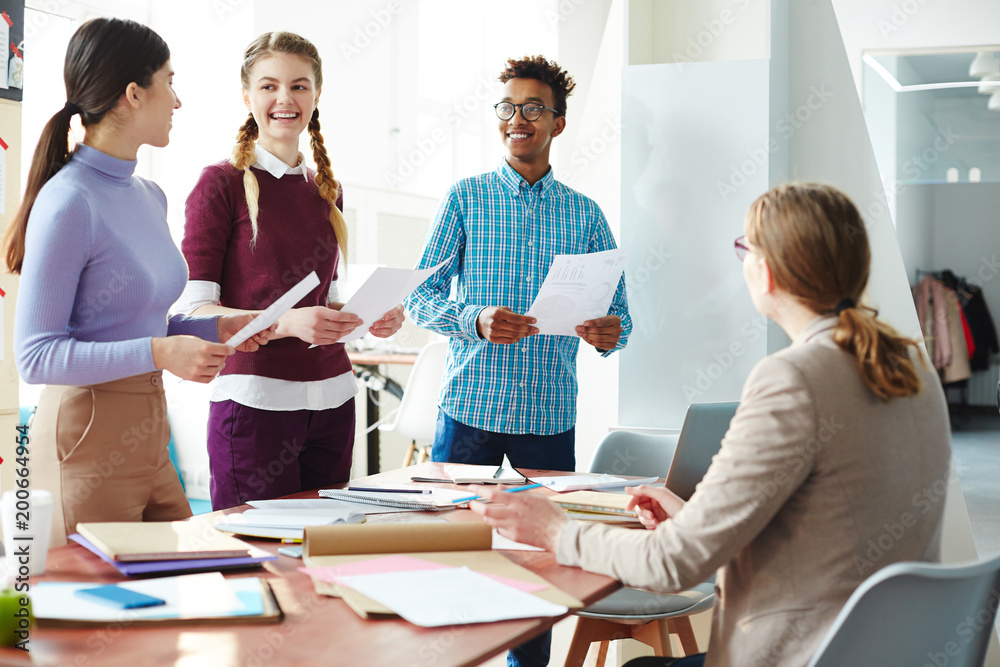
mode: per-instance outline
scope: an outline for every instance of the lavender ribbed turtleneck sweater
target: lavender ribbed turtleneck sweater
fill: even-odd
[[[210,341],[218,341],[216,317],[167,317],[167,309],[178,299],[187,281],[187,265],[171,237],[166,221],[166,199],[158,185],[133,175],[136,162],[119,160],[86,145],[79,145],[68,164],[43,186],[30,213],[15,324],[15,354],[20,375],[29,383],[91,385],[154,371],[151,337],[188,333]]]

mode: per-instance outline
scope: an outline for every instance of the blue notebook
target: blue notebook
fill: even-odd
[[[68,537],[90,551],[115,568],[125,576],[154,576],[164,574],[178,574],[255,567],[259,567],[264,561],[277,560],[277,555],[254,547],[250,547],[249,556],[222,558],[124,562],[116,561],[92,544],[80,534],[73,534]]]

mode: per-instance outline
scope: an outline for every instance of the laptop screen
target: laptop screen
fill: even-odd
[[[738,402],[692,404],[688,409],[671,465],[666,478],[666,487],[687,502],[693,494],[696,486],[705,475],[714,456],[721,449],[721,441],[726,432],[739,404]]]

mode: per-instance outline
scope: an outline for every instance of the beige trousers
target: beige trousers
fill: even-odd
[[[51,546],[65,545],[67,535],[76,532],[77,522],[164,521],[191,517],[190,507],[168,453],[170,434],[161,375],[159,371],[92,386],[48,386],[43,390],[31,428],[30,441],[32,445],[31,487],[51,491],[54,500]]]

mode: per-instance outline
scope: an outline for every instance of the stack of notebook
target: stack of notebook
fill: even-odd
[[[78,523],[77,532],[69,538],[92,552],[127,576],[209,571],[260,566],[261,562],[277,559],[274,555],[220,532],[206,523],[197,521],[179,521],[175,522],[156,522]]]
[[[365,522],[365,513],[336,507],[321,509],[250,509],[240,513],[225,514],[214,526],[219,530],[245,536],[289,540],[302,540],[304,528],[308,526],[360,523]]]
[[[561,506],[572,519],[625,524],[639,524],[638,518],[634,509],[628,509],[627,505],[631,499],[631,495],[594,491],[576,491],[551,497],[553,501]]]

